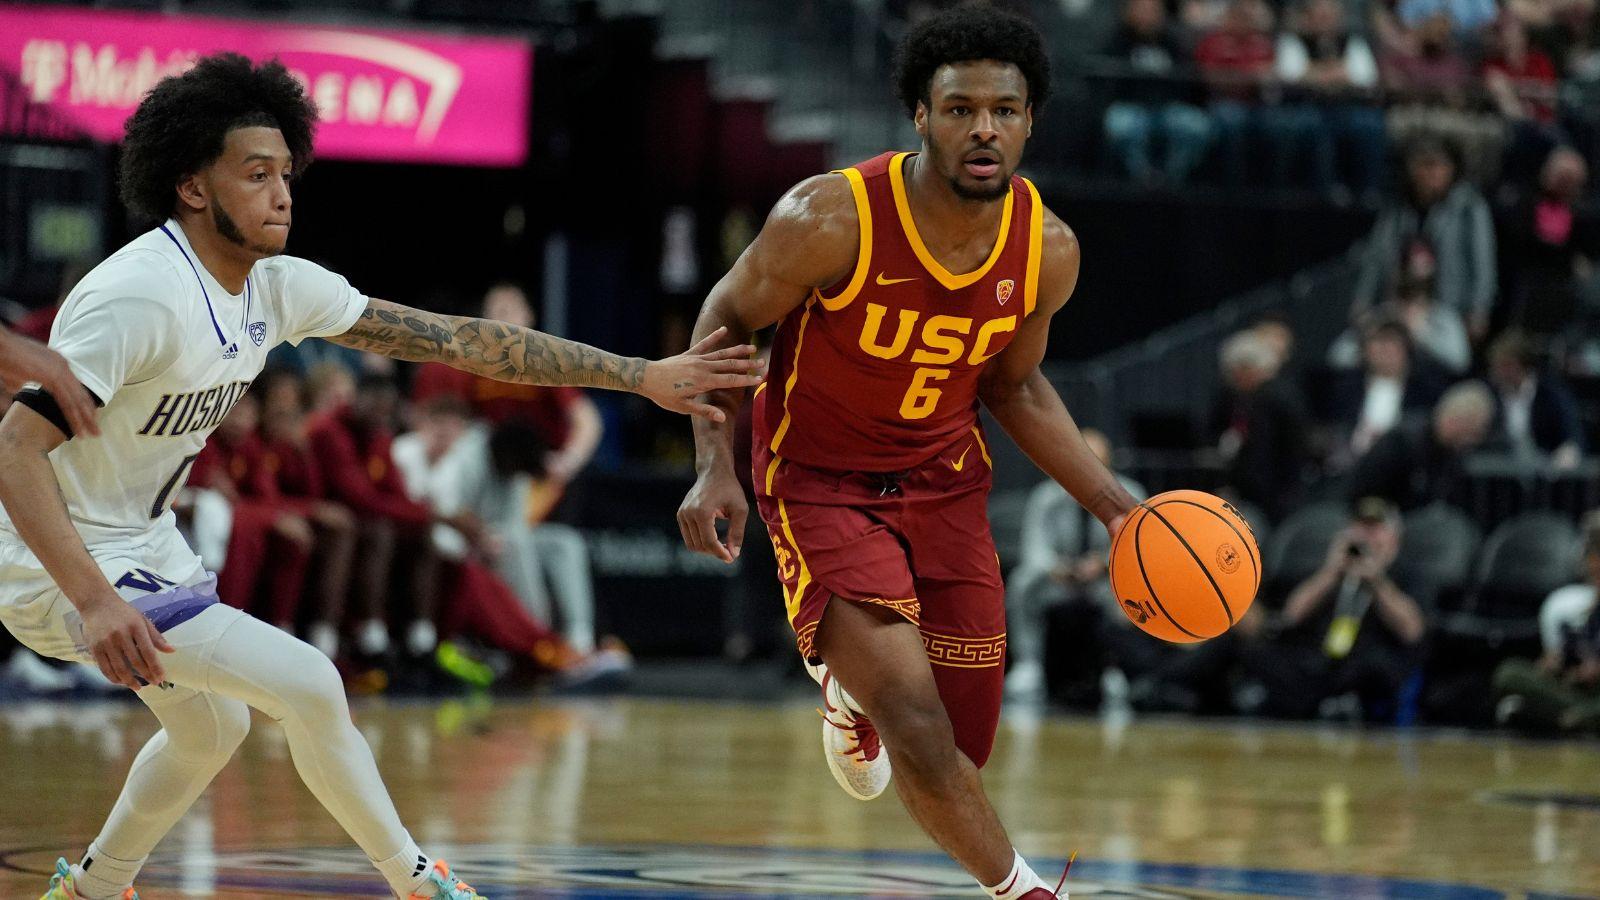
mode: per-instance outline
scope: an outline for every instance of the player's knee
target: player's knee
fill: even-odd
[[[888,704],[884,708],[891,711],[874,719],[897,768],[905,768],[925,777],[938,775],[954,769],[956,762],[956,743],[951,723],[943,708],[936,703],[909,703],[902,706]]]
[[[231,757],[249,734],[251,727],[250,711],[248,705],[239,701],[218,698],[215,705],[216,720],[215,753],[220,757],[225,759]]]
[[[321,722],[348,718],[348,707],[342,680],[332,661],[319,652],[299,655],[278,691],[285,712],[307,722]]]

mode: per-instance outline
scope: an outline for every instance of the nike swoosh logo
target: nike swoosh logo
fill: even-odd
[[[881,286],[887,286],[900,283],[909,282],[917,280],[915,277],[903,278],[886,279],[884,273],[880,272],[876,278],[876,283]]]
[[[963,452],[957,461],[950,463],[951,467],[955,472],[959,472],[963,469],[966,456],[970,452],[971,446],[969,445]]]

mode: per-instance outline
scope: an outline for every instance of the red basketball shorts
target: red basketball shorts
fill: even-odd
[[[815,636],[831,597],[886,607],[918,626],[960,748],[980,767],[989,755],[998,718],[1004,673],[1006,630],[1003,582],[986,513],[992,466],[980,431],[975,428],[932,459],[907,472],[890,474],[829,471],[802,466],[757,446],[754,456],[757,504],[774,548],[788,614],[801,654],[816,662]]]

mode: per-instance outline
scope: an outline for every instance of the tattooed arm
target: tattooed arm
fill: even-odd
[[[711,390],[752,386],[760,382],[760,363],[749,358],[755,349],[748,345],[714,349],[725,338],[725,328],[711,334],[683,354],[658,361],[624,357],[538,331],[493,320],[433,313],[373,298],[349,331],[327,338],[337,344],[413,362],[438,361],[470,373],[502,381],[529,384],[580,386],[637,392],[667,409],[722,420],[722,410],[695,398]]]

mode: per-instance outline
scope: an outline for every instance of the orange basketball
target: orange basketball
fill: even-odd
[[[1169,642],[1188,643],[1215,637],[1228,629],[1246,613],[1254,599],[1261,581],[1260,552],[1251,529],[1237,509],[1219,497],[1199,491],[1179,490],[1156,495],[1136,508],[1124,522],[1113,542],[1110,561],[1110,580],[1124,614],[1144,631]]]

